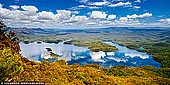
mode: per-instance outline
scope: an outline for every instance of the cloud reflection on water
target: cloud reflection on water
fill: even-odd
[[[62,57],[57,58],[59,59],[63,59],[69,62],[67,63],[69,64],[78,63],[81,65],[96,63],[104,67],[108,68],[111,66],[123,65],[128,66],[136,66],[149,65],[157,67],[160,67],[160,64],[152,59],[151,55],[149,55],[143,52],[139,52],[135,50],[132,50],[126,47],[110,42],[104,42],[106,43],[117,47],[118,49],[117,51],[113,52],[101,52],[103,51],[97,52],[91,52],[87,47],[83,47],[66,44],[61,43],[57,44],[51,43],[43,43],[39,44],[35,42],[33,43],[25,44],[21,42],[20,43],[21,51],[22,55],[33,61],[35,61],[40,62],[38,61],[42,59],[39,59],[41,55],[47,53],[46,48],[51,48],[53,53],[54,53]]]

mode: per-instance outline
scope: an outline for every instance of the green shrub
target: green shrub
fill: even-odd
[[[1,52],[0,57],[0,81],[4,81],[8,78],[7,77],[15,73],[22,73],[24,69],[23,68],[22,66],[21,68],[19,61],[21,61],[21,59],[19,55],[17,54],[13,54],[10,48],[3,48],[3,50],[0,50],[0,54]]]

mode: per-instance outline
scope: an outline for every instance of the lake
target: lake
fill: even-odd
[[[98,64],[103,67],[108,68],[109,68],[112,66],[117,66],[121,65],[130,67],[145,66],[153,66],[159,68],[160,68],[160,63],[157,62],[152,59],[152,56],[144,52],[139,52],[135,50],[130,49],[124,46],[121,46],[115,43],[109,42],[103,42],[109,44],[118,48],[118,50],[114,52],[101,52],[103,51],[97,52],[93,52],[88,49],[88,47],[75,46],[70,44],[63,44],[63,42],[57,43],[59,44],[51,43],[43,43],[45,42],[39,43],[35,42],[27,44],[20,42],[21,52],[22,55],[32,61],[40,62],[43,59],[41,58],[47,59],[47,60],[51,58],[53,60],[51,61],[59,60],[63,59],[67,61],[68,64],[72,64],[77,63],[81,65],[92,64]],[[52,52],[60,56],[59,58],[52,58],[49,55],[48,57],[49,53],[47,50],[47,48],[51,48]]]

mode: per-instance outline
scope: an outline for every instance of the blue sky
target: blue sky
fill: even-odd
[[[32,27],[53,28],[82,28],[113,27],[170,27],[170,0],[0,0],[0,20],[4,21],[4,22],[7,26],[14,27]]]

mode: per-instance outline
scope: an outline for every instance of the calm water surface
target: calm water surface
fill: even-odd
[[[22,55],[30,60],[34,61],[39,62],[42,60],[42,56],[49,53],[46,48],[51,48],[53,53],[54,53],[60,56],[58,59],[63,59],[67,61],[68,63],[69,64],[78,63],[81,65],[90,64],[95,63],[100,65],[106,68],[108,68],[112,66],[116,66],[121,65],[132,67],[143,66],[154,66],[159,68],[160,67],[160,63],[157,62],[152,59],[152,56],[147,54],[143,52],[139,52],[135,50],[132,50],[126,47],[118,45],[118,44],[110,42],[104,42],[118,48],[118,50],[114,52],[101,52],[103,51],[97,52],[92,52],[86,47],[75,46],[73,45],[67,44],[63,44],[61,41],[59,44],[49,43],[43,43],[45,42],[39,43],[35,43],[37,42],[27,44],[20,42],[21,52]],[[49,58],[51,58],[47,56],[43,58],[47,59]],[[53,61],[57,60],[55,59],[57,58],[52,58]]]

